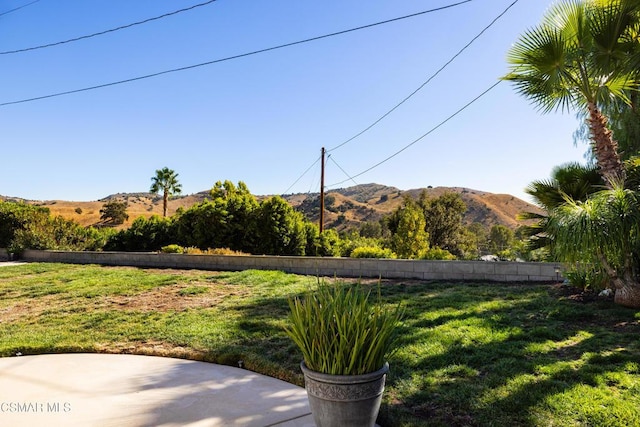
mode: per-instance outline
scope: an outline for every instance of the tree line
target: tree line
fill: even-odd
[[[207,199],[186,209],[180,207],[173,216],[138,217],[127,229],[118,230],[108,227],[82,227],[73,221],[50,216],[48,209],[25,204],[0,202],[0,247],[7,247],[10,252],[18,253],[26,249],[98,250],[121,251],[172,251],[189,248],[204,251],[223,248],[235,253],[306,256],[345,256],[420,259],[476,259],[483,248],[507,258],[513,258],[519,254],[513,231],[503,226],[494,226],[490,231],[478,224],[466,227],[462,222],[466,207],[459,194],[450,193],[431,199],[424,193],[416,200],[407,196],[400,207],[379,222],[365,223],[358,228],[340,234],[331,228],[320,233],[317,224],[311,222],[279,196],[258,200],[243,182],[218,181],[212,188]],[[127,219],[127,203],[119,201],[107,201],[101,210],[102,220],[115,225]],[[171,176],[172,186],[177,185],[176,172],[162,169],[164,176]],[[173,196],[174,191],[168,191],[164,201]]]

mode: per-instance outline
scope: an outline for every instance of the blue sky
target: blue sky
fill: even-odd
[[[40,200],[93,201],[113,193],[148,191],[155,170],[166,166],[177,171],[185,194],[207,190],[218,180],[244,181],[254,194],[319,191],[319,162],[302,175],[320,156],[321,146],[331,150],[373,123],[428,79],[514,1],[510,0],[474,0],[454,7],[379,26],[277,50],[125,84],[30,102],[0,106],[0,130],[2,137],[1,195]],[[537,24],[551,1],[521,0],[422,90],[362,136],[332,151],[325,170],[328,189],[374,182],[406,190],[430,186],[457,186],[527,198],[522,189],[533,180],[547,178],[555,165],[582,160],[586,145],[573,146],[572,134],[580,124],[573,113],[542,115],[505,81],[435,131],[380,166],[349,180],[422,136],[496,82],[507,70],[506,51],[523,31]],[[225,58],[449,5],[461,0],[219,0],[211,4],[142,25],[67,44],[20,53],[0,55],[0,104],[89,87]],[[200,0],[41,0],[0,17],[0,52],[53,43],[122,26],[204,2]],[[28,4],[34,0],[5,0],[0,7],[0,13]]]

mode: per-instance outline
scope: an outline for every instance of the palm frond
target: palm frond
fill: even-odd
[[[508,52],[507,58],[512,70],[503,78],[512,82],[517,92],[528,98],[544,113],[560,110],[567,111],[575,107],[583,108],[590,102],[604,105],[616,98],[628,101],[628,90],[638,87],[637,74],[638,67],[631,69],[629,62],[634,61],[637,65],[640,61],[637,45],[638,39],[633,39],[634,29],[637,24],[637,0],[595,1],[566,0],[557,3],[549,9],[540,25],[525,32]]]

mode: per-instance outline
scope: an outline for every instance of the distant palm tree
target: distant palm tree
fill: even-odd
[[[179,184],[177,178],[178,174],[174,171],[165,167],[162,169],[156,171],[156,175],[150,179],[152,179],[152,185],[150,189],[151,193],[159,194],[161,190],[163,194],[163,216],[167,217],[167,206],[170,196],[181,193],[182,189],[181,184]]]
[[[518,92],[531,99],[544,112],[574,108],[587,112],[592,150],[600,172],[606,180],[624,180],[625,173],[616,142],[607,126],[607,118],[600,109],[615,100],[630,103],[629,93],[638,88],[638,71],[636,65],[638,54],[638,15],[640,8],[640,0],[565,0],[551,7],[540,25],[524,33],[508,53],[508,61],[511,65],[511,72],[503,78],[513,82]]]

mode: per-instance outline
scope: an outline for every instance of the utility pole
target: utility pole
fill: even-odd
[[[322,147],[321,152],[321,172],[320,195],[320,213],[319,228],[319,232],[321,233],[323,232],[324,216],[324,184],[325,162],[325,154],[326,152],[324,147]]]

